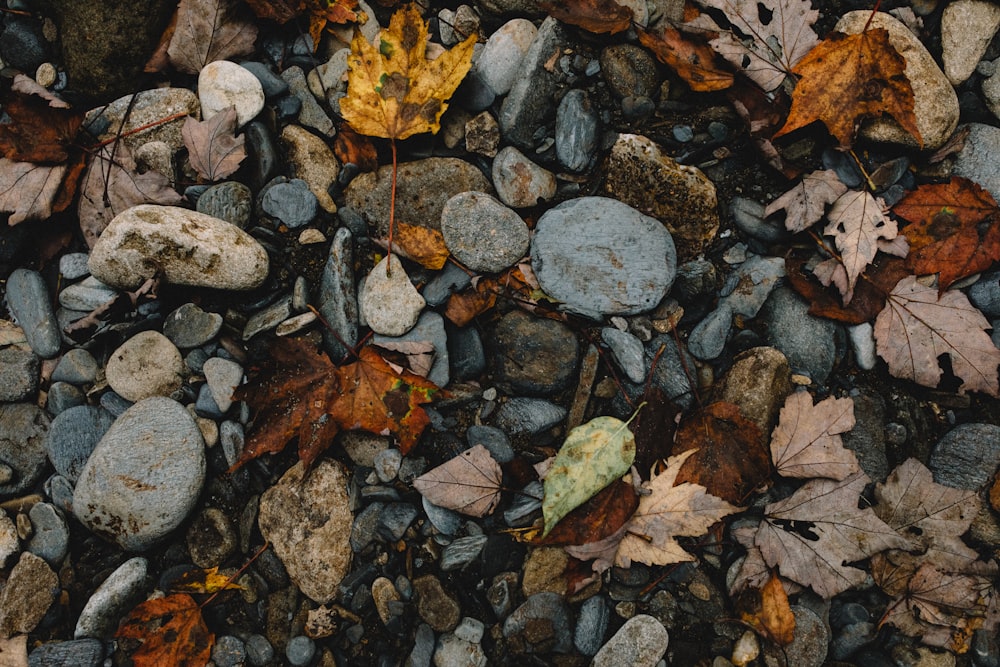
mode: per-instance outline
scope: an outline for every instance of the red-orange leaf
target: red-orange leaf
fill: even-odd
[[[957,280],[986,269],[1000,258],[1000,209],[991,195],[977,184],[964,178],[955,177],[949,183],[924,185],[908,195],[893,208],[894,213],[912,223],[901,230],[909,242],[910,252],[906,261],[908,266],[918,274],[939,273],[939,292],[943,292]]]
[[[64,162],[68,158],[83,117],[81,113],[71,109],[51,107],[49,102],[39,96],[13,93],[5,96],[2,101],[3,110],[10,120],[0,124],[0,155],[16,162],[27,162],[51,164]]]
[[[637,32],[641,43],[652,51],[656,58],[674,70],[694,91],[707,92],[729,89],[735,80],[732,72],[718,67],[716,63],[715,51],[706,43],[682,34],[677,29],[668,26],[660,35],[637,27]]]
[[[142,644],[131,656],[135,667],[160,667],[167,665],[174,667],[204,667],[208,663],[215,637],[207,628],[199,606],[190,595],[180,593],[157,599],[147,600],[133,609],[120,625],[115,637],[141,640]]]
[[[843,306],[840,292],[834,285],[824,286],[810,273],[805,270],[806,259],[794,256],[785,259],[786,275],[793,288],[810,303],[809,314],[851,324],[859,324],[870,320],[880,313],[885,306],[887,296],[899,281],[910,273],[902,259],[882,254],[876,257],[875,262],[868,267],[856,284],[853,297],[849,304]]]
[[[544,539],[533,541],[532,544],[555,545],[581,545],[599,541],[618,531],[631,517],[638,507],[639,499],[631,483],[617,480],[561,519]]]
[[[540,3],[541,8],[554,18],[564,23],[577,26],[594,33],[607,33],[614,34],[627,30],[631,24],[633,13],[630,8],[623,6],[612,0],[553,0]]]

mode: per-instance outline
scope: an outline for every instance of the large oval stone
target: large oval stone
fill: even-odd
[[[235,290],[251,289],[261,284],[267,275],[269,265],[266,251],[254,238],[231,223],[184,208],[152,205],[139,205],[126,210],[114,218],[99,238],[91,253],[88,265],[93,276],[108,285],[123,289],[134,289],[158,270],[162,270],[166,280],[172,284]]]
[[[539,219],[531,246],[532,267],[544,292],[574,311],[587,315],[635,314],[651,310],[663,299],[673,282],[677,265],[676,250],[670,234],[662,223],[617,200],[601,197],[584,197],[568,201],[549,210]]]

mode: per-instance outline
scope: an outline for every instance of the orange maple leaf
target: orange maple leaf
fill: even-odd
[[[314,50],[318,45],[324,28],[330,23],[340,24],[353,23],[364,24],[367,20],[366,14],[358,11],[358,0],[246,0],[258,18],[271,19],[283,24],[296,17],[304,14],[308,15],[310,36],[312,37]]]
[[[675,28],[667,26],[660,35],[637,27],[637,32],[640,42],[652,51],[657,59],[671,68],[695,91],[708,92],[727,89],[733,86],[734,74],[716,65],[715,51],[706,43],[682,34]]]
[[[773,136],[776,138],[817,121],[822,121],[843,148],[849,147],[858,124],[863,118],[889,114],[922,145],[922,139],[916,124],[913,89],[905,73],[905,60],[890,43],[888,32],[881,28],[872,28],[853,35],[834,32],[816,46],[793,68],[793,72],[801,77],[793,90],[791,111],[785,125]]]
[[[208,664],[215,636],[207,628],[199,606],[189,594],[181,593],[161,598],[148,600],[135,607],[122,622],[115,637],[139,640],[143,643],[131,656],[135,667],[161,667],[166,664],[175,667],[203,667]]]

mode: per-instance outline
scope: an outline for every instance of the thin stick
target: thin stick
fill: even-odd
[[[391,256],[395,214],[395,207],[397,183],[397,172],[398,168],[397,159],[397,151],[395,139],[391,137],[390,141],[392,154],[392,174],[391,185],[390,212],[388,238],[387,258]],[[386,267],[386,273],[387,277],[391,276],[391,261],[387,260]]]

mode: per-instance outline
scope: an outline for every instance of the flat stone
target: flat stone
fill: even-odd
[[[370,272],[365,282],[364,290],[359,300],[361,314],[371,329],[377,333],[389,336],[402,336],[414,326],[426,302],[413,285],[396,255],[390,254],[381,260]]]
[[[298,115],[298,121],[301,125],[311,128],[328,137],[333,137],[336,132],[333,122],[319,104],[310,90],[304,73],[301,67],[294,66],[286,69],[281,73],[281,78],[287,83],[292,94],[301,101],[302,107]]]
[[[58,577],[44,560],[31,553],[27,552],[22,554],[18,562],[12,570],[0,596],[0,637],[6,639],[17,633],[26,634],[35,630],[56,598],[60,589]]]
[[[560,102],[556,115],[555,138],[556,155],[561,165],[571,171],[578,172],[587,169],[595,159],[599,146],[601,125],[599,115],[585,90],[574,89],[567,92]]]
[[[325,604],[336,597],[339,584],[349,570],[351,559],[350,535],[353,518],[347,491],[348,484],[347,473],[342,463],[321,458],[307,475],[301,462],[292,467],[277,483],[262,495],[258,520],[262,534],[272,545],[292,580],[306,596],[318,603]]]
[[[49,390],[46,397],[46,408],[51,414],[56,415],[69,408],[85,404],[86,398],[81,390],[75,386],[64,382],[54,382],[49,385]]]
[[[167,281],[173,284],[221,289],[242,290],[255,288],[265,280],[268,270],[268,257],[262,246],[252,237],[230,223],[189,210],[170,206],[140,205],[126,210],[115,217],[99,238],[92,251],[89,263],[92,274],[106,284],[123,289],[134,289],[158,270],[162,270]]]
[[[968,123],[969,134],[963,147],[956,157],[952,172],[956,176],[963,176],[979,184],[995,198],[1000,197],[1000,162],[994,158],[1000,151],[1000,128],[979,123]]]
[[[922,149],[933,150],[942,146],[954,132],[959,120],[959,108],[957,95],[951,83],[937,65],[933,57],[918,39],[903,23],[887,13],[859,10],[846,13],[833,29],[846,34],[856,34],[867,28],[882,28],[888,30],[890,43],[906,61],[904,72],[913,87],[915,123],[923,141]],[[896,121],[886,115],[870,121],[862,126],[861,135],[872,141],[897,144],[914,147],[918,145],[916,139],[900,127]]]
[[[59,302],[62,307],[79,311],[91,311],[101,306],[117,296],[117,291],[91,276],[77,283],[68,286],[59,293]]]
[[[984,55],[1000,24],[1000,7],[984,0],[956,0],[945,7],[941,19],[941,44],[945,75],[954,86],[959,86],[969,78]]]
[[[43,559],[52,567],[59,568],[68,553],[70,536],[69,527],[60,510],[50,503],[42,502],[34,504],[28,513],[32,528],[32,534],[26,545],[26,550]]]
[[[82,639],[69,641],[53,642],[43,644],[32,650],[28,657],[30,667],[100,667],[104,659],[104,644],[97,639]]]
[[[652,310],[668,292],[676,273],[677,258],[671,235],[660,222],[619,201],[601,197],[582,197],[556,206],[539,218],[531,245],[532,267],[544,292],[565,305],[568,309],[588,315],[635,314]]]
[[[60,359],[52,375],[52,381],[65,382],[77,385],[91,384],[97,379],[98,365],[92,354],[85,349],[75,348],[66,352]]]
[[[509,206],[516,208],[532,207],[555,197],[557,190],[557,183],[554,173],[538,165],[529,159],[515,147],[507,146],[499,151],[494,159],[492,169],[492,177],[499,199]]]
[[[427,379],[439,387],[444,387],[450,382],[450,360],[448,348],[448,338],[446,333],[442,316],[432,311],[424,311],[419,317],[414,327],[401,336],[391,337],[380,334],[373,336],[372,342],[376,345],[383,345],[389,343],[428,342],[432,344],[434,357]]]
[[[942,437],[934,447],[930,457],[929,466],[937,483],[956,488],[978,490],[987,482],[1000,463],[1000,427],[991,424],[969,423],[956,426]]]
[[[45,443],[45,449],[49,459],[57,472],[73,482],[77,480],[86,462],[101,439],[111,427],[115,420],[114,416],[106,410],[98,406],[80,405],[60,412],[51,423]]]
[[[503,622],[503,633],[515,653],[570,653],[573,647],[571,612],[564,596],[553,592],[543,592],[530,597]]]
[[[586,600],[581,606],[574,634],[574,644],[578,651],[586,656],[592,656],[596,654],[602,645],[610,618],[610,608],[602,595],[594,595]]]
[[[324,330],[324,344],[332,359],[339,360],[357,343],[358,334],[359,308],[356,292],[353,265],[353,238],[349,228],[341,227],[335,233],[322,274],[317,302],[317,308],[332,330]]]
[[[198,93],[203,119],[208,120],[218,113],[232,106],[236,107],[238,126],[242,127],[254,118],[263,108],[265,99],[262,85],[257,77],[247,69],[231,61],[222,60],[209,63],[202,68],[198,77]]]
[[[228,222],[242,229],[246,227],[250,219],[253,208],[253,197],[250,189],[242,183],[234,181],[227,181],[210,187],[198,197],[196,210],[200,213]]]
[[[197,118],[201,115],[201,106],[196,94],[186,88],[159,88],[137,92],[133,103],[131,94],[119,98],[104,107],[99,107],[88,115],[87,123],[99,113],[109,124],[98,138],[105,139],[121,136],[130,151],[135,152],[141,146],[152,141],[163,141],[175,152],[184,146],[182,131],[186,116]],[[176,115],[180,117],[166,123],[159,122],[164,118]]]
[[[499,407],[494,418],[494,426],[512,435],[526,434],[533,435],[540,433],[561,423],[566,418],[566,410],[560,406],[542,399],[516,397],[508,400]]]
[[[151,397],[138,402],[119,417],[100,441],[84,467],[74,493],[73,506],[77,518],[92,531],[117,543],[121,548],[132,551],[143,551],[176,528],[187,516],[197,501],[205,477],[206,463],[203,438],[193,418],[179,403],[165,397]]]
[[[148,560],[143,557],[133,557],[123,563],[105,579],[87,601],[78,619],[74,633],[74,639],[90,638],[108,639],[113,635],[122,616],[140,600],[144,593],[148,569]]]
[[[697,168],[680,164],[662,152],[659,146],[644,136],[631,134],[621,134],[613,146],[608,159],[604,190],[609,196],[619,200],[660,221],[671,233],[677,246],[678,255],[682,263],[699,256],[716,236],[719,226],[718,204],[715,185]]]
[[[15,402],[31,398],[37,393],[39,383],[40,359],[31,351],[12,348],[0,349],[0,402]]]
[[[838,333],[838,324],[828,319],[816,317],[808,313],[809,304],[789,287],[779,287],[773,291],[761,310],[760,319],[767,328],[764,338],[767,343],[779,350],[787,357],[792,371],[805,374],[814,382],[821,384],[825,383],[833,367],[837,355],[836,344]]]
[[[204,362],[203,371],[214,400],[222,414],[229,410],[233,402],[233,392],[241,384],[244,372],[242,366],[236,362],[218,357],[213,357]]]
[[[283,129],[280,136],[280,143],[285,151],[291,176],[305,181],[318,201],[321,208],[331,214],[338,209],[329,192],[330,186],[336,182],[339,175],[340,165],[329,146],[319,137],[298,125],[290,124]]]
[[[523,59],[537,34],[537,27],[530,21],[523,18],[516,18],[507,22],[490,35],[475,65],[475,69],[497,95],[504,95],[509,92],[515,81]]]
[[[518,214],[490,195],[479,192],[465,192],[450,198],[442,211],[441,229],[445,244],[454,257],[470,269],[477,272],[498,273],[510,267],[527,254],[529,243],[529,229]]]
[[[643,344],[636,336],[612,327],[606,327],[601,330],[601,338],[611,351],[612,358],[618,366],[632,382],[640,383],[644,381],[648,370],[645,363]]]
[[[143,331],[129,339],[112,353],[107,363],[106,374],[108,384],[120,395],[130,401],[135,402],[151,396],[168,396],[182,386],[185,369],[183,359],[177,347],[161,333],[154,331]]]
[[[455,629],[459,622],[461,614],[459,603],[449,594],[445,591],[439,579],[433,575],[426,575],[413,580],[413,586],[417,604],[417,611],[421,619],[429,625],[435,632],[449,632]]]
[[[729,402],[738,406],[742,415],[760,428],[762,433],[770,433],[777,422],[779,412],[787,397],[792,392],[791,372],[788,360],[779,350],[771,347],[757,347],[746,351],[736,356],[730,369],[712,390],[715,400]]]
[[[223,322],[223,318],[220,314],[206,312],[193,303],[188,302],[182,305],[169,314],[164,320],[163,333],[177,348],[188,349],[201,346],[213,339],[220,332]]]
[[[652,616],[641,614],[629,619],[596,654],[591,663],[592,667],[614,667],[627,664],[631,667],[654,667],[666,653],[669,637],[666,629],[661,622]]]
[[[77,252],[64,254],[59,259],[59,272],[66,280],[76,280],[89,274],[89,270],[87,266],[88,253]]]
[[[487,341],[493,372],[499,386],[511,394],[548,395],[568,388],[575,378],[578,364],[579,346],[575,335],[565,324],[551,319],[535,317],[516,308],[502,317],[497,323],[492,336]]]
[[[46,466],[45,443],[51,421],[44,411],[35,405],[27,403],[0,403],[0,497],[9,497],[27,491],[40,479]]]
[[[44,280],[38,272],[18,267],[8,276],[6,284],[6,298],[7,306],[21,328],[28,343],[34,353],[44,359],[52,358],[59,353],[61,346],[61,335]]]

